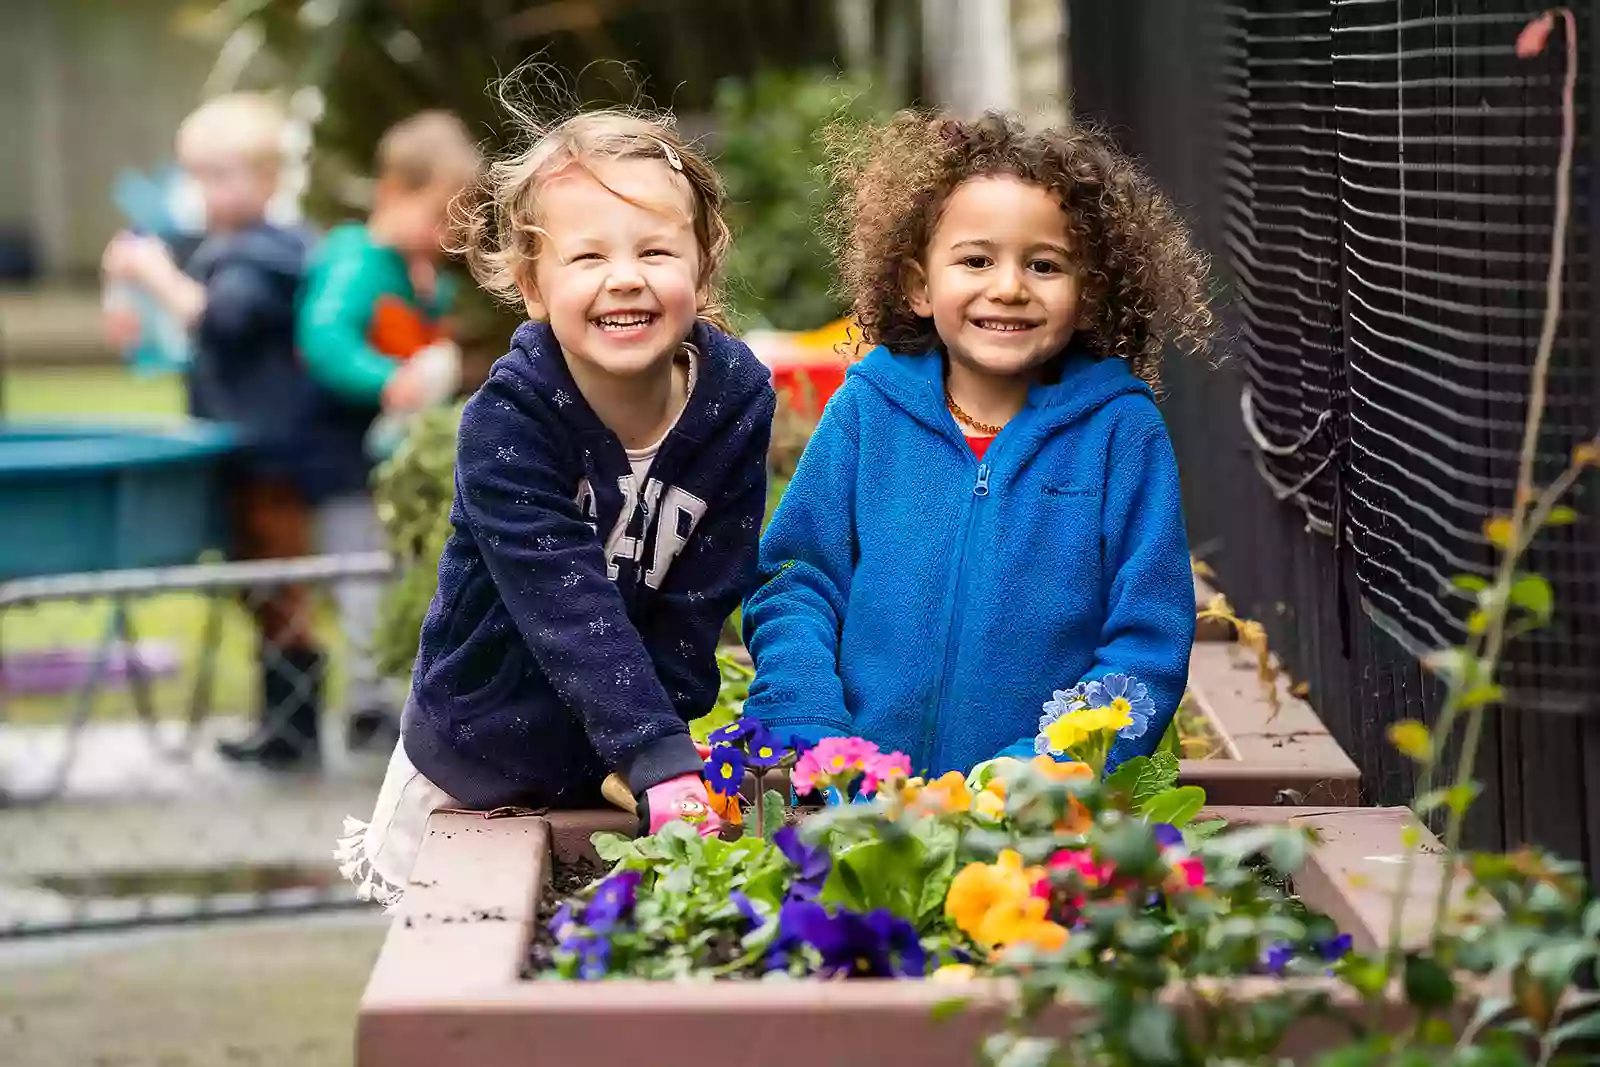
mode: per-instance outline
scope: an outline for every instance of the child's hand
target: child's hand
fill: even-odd
[[[142,324],[139,314],[133,307],[117,306],[105,309],[102,315],[102,335],[108,346],[119,351],[126,350],[138,342],[142,331]]]
[[[702,837],[712,837],[720,833],[723,821],[711,808],[703,778],[697,774],[688,774],[666,781],[648,789],[642,799],[640,815],[649,833],[654,834],[670,822],[681,819],[694,825]]]
[[[170,253],[165,244],[158,238],[131,234],[125,232],[117,235],[108,245],[102,258],[102,271],[108,279],[135,283],[149,287],[158,284],[161,278],[177,269]]]
[[[452,341],[436,341],[419,351],[395,370],[383,390],[382,403],[385,410],[391,413],[411,413],[421,411],[449,400],[459,388],[461,358],[459,349]]]

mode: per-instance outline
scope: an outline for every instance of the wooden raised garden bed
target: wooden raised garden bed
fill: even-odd
[[[641,981],[539,982],[522,979],[539,904],[554,868],[587,854],[589,835],[597,830],[628,831],[632,819],[609,811],[497,819],[453,813],[434,814],[412,878],[362,1000],[357,1035],[358,1067],[566,1067],[579,1064],[648,1064],[652,1067],[702,1067],[710,1062],[810,1067],[844,1049],[858,1063],[972,1064],[981,1038],[999,1027],[1002,987],[995,981],[978,981],[959,987],[969,1006],[957,1014],[936,1019],[935,1007],[954,992],[948,984],[914,980],[653,983]],[[1321,838],[1293,886],[1305,904],[1329,915],[1352,937],[1359,952],[1386,941],[1391,895],[1405,850],[1401,830],[1413,821],[1406,809],[1216,807],[1213,812],[1236,824],[1284,822],[1316,828]],[[1348,1032],[1326,1018],[1297,1021],[1280,1052],[1298,1062],[1348,1039]],[[1417,905],[1402,939],[1410,947],[1426,940],[1421,918],[1437,892],[1440,863],[1425,857],[1417,866],[1411,893]],[[1066,1033],[1076,1008],[1058,1004],[1040,1020],[1043,1031]],[[1240,996],[1271,989],[1278,979],[1237,979]],[[1395,1002],[1391,1024],[1399,1025],[1407,1009]],[[1436,850],[1432,837],[1420,832],[1425,854]]]
[[[1273,705],[1259,678],[1253,656],[1240,646],[1220,642],[1196,642],[1191,658],[1187,701],[1217,737],[1221,751],[1205,759],[1183,759],[1180,764],[1183,783],[1203,786],[1211,803],[1230,805],[1354,805],[1360,802],[1360,771],[1306,702],[1293,694],[1287,678],[1276,679],[1277,707]]]

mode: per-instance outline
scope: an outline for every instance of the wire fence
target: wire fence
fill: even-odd
[[[34,579],[0,584],[0,937],[319,908],[356,903],[353,889],[340,879],[330,856],[344,816],[367,817],[394,740],[380,712],[398,713],[403,689],[375,674],[340,605],[354,599],[376,604],[392,567],[386,554],[376,553]],[[291,739],[299,759],[272,764],[227,759],[217,746],[249,737],[264,722]],[[294,648],[259,639],[263,608],[286,603],[296,607],[277,632],[296,634]],[[359,712],[358,731],[345,729]]]
[[[1401,717],[1433,721],[1441,693],[1417,654],[1464,639],[1468,602],[1448,592],[1451,576],[1490,572],[1483,520],[1509,508],[1549,260],[1564,34],[1558,28],[1544,56],[1518,59],[1513,42],[1539,8],[1506,0],[1205,0],[1183,5],[1137,0],[1114,6],[1071,0],[1072,64],[1077,112],[1107,125],[1187,211],[1218,272],[1226,331],[1220,369],[1179,361],[1167,369],[1165,410],[1179,454],[1191,542],[1237,607],[1266,624],[1274,648],[1363,773],[1363,795],[1381,804],[1409,798],[1414,769],[1388,745],[1384,728]],[[1574,501],[1580,521],[1541,537],[1527,565],[1552,580],[1558,614],[1541,638],[1523,643],[1508,671],[1512,699],[1491,724],[1478,774],[1485,787],[1469,818],[1469,841],[1490,848],[1536,841],[1600,867],[1600,717],[1593,715],[1600,686],[1600,595],[1593,486],[1582,485]],[[1594,364],[1595,243],[1600,227],[1593,166],[1600,16],[1580,9],[1577,166],[1560,332],[1537,470],[1549,480],[1600,420]]]

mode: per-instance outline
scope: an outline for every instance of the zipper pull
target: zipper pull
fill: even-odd
[[[989,495],[989,478],[990,468],[985,464],[980,464],[978,468],[978,478],[972,492],[976,496],[983,497]]]

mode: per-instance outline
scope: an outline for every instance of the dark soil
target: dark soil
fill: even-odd
[[[535,977],[541,972],[550,970],[553,966],[552,954],[556,943],[550,928],[550,923],[561,904],[596,880],[605,876],[609,869],[606,865],[585,857],[570,863],[557,863],[552,873],[550,883],[541,895],[529,957],[522,973],[523,978]]]

